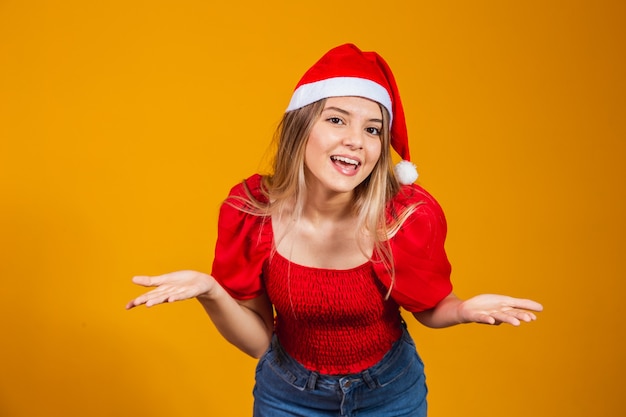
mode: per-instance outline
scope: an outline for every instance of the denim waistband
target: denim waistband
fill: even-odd
[[[273,336],[269,352],[273,353],[267,357],[273,367],[280,368],[283,374],[289,378],[291,384],[301,390],[312,390],[318,387],[323,387],[330,388],[339,385],[342,389],[346,389],[355,383],[363,383],[372,389],[378,386],[377,379],[391,368],[397,366],[397,362],[404,358],[404,350],[410,345],[414,351],[415,346],[411,337],[404,324],[401,337],[394,343],[390,349],[379,362],[367,369],[359,373],[344,375],[328,375],[309,370],[285,352],[276,335]]]

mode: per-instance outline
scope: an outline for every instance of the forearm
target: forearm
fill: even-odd
[[[271,306],[265,295],[256,299],[241,302],[231,297],[221,286],[217,285],[211,293],[199,296],[197,298],[222,336],[228,341],[244,352],[253,357],[258,358],[264,353],[269,345],[273,331],[273,318]]]
[[[413,314],[416,319],[425,326],[433,328],[442,328],[460,324],[464,322],[461,318],[460,307],[463,301],[451,293],[434,307],[435,308]]]

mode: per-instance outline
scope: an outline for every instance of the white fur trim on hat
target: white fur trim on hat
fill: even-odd
[[[384,87],[377,83],[367,79],[355,77],[335,77],[301,85],[295,90],[286,111],[291,111],[302,107],[328,97],[354,96],[363,97],[378,102],[386,108],[390,116],[390,126],[393,115],[391,98],[388,92]]]
[[[418,177],[418,173],[415,165],[409,161],[403,160],[395,165],[394,170],[395,175],[399,182],[403,185],[408,185],[412,184],[416,181]]]

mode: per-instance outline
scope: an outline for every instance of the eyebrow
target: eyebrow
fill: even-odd
[[[350,112],[341,108],[336,107],[332,106],[328,106],[330,107],[325,107],[322,111],[322,112],[331,111],[335,111],[343,114],[349,117],[350,113]],[[369,120],[369,121],[374,122],[383,123],[382,119],[378,119],[374,118]]]

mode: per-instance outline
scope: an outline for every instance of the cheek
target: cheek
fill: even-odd
[[[374,164],[380,159],[382,147],[380,142],[379,142],[371,144],[368,148],[368,159]]]
[[[320,154],[320,150],[315,141],[311,141],[309,140],[306,145],[304,155],[304,161],[303,161],[305,166],[309,166],[315,163],[316,158],[318,158]]]
[[[316,132],[312,132],[307,141],[305,147],[305,163],[309,162],[313,162],[326,152],[326,144],[319,136]]]

